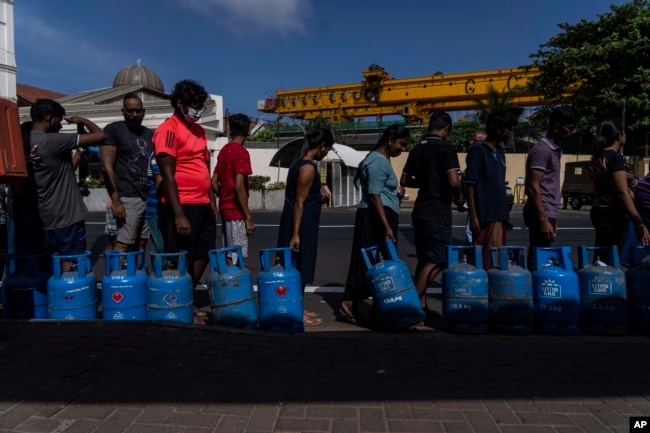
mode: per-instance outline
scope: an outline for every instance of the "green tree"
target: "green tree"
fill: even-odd
[[[263,129],[256,134],[249,138],[250,141],[261,142],[272,142],[276,141],[276,136],[274,132],[270,130],[266,129]]]
[[[459,121],[453,124],[451,132],[447,138],[447,141],[453,144],[458,152],[464,152],[467,150],[471,136],[478,130],[483,130],[484,124],[476,120],[468,120],[460,119]]]
[[[503,92],[499,92],[493,85],[488,85],[487,89],[488,97],[486,101],[476,99],[478,111],[477,116],[479,122],[483,125],[485,125],[489,112],[494,108],[507,108],[509,107],[515,109],[512,103],[512,96],[514,92],[513,90]],[[517,114],[519,116],[524,109],[517,109],[519,110]]]
[[[610,11],[598,15],[598,21],[581,20],[578,24],[559,23],[561,32],[542,45],[538,51],[530,56],[533,60],[532,66],[539,68],[540,74],[532,78],[527,85],[528,89],[544,96],[546,102],[552,104],[573,103],[583,116],[582,127],[592,133],[602,120],[611,117],[624,117],[628,133],[627,141],[633,146],[645,145],[650,118],[650,5],[648,0],[633,0],[627,3],[610,6]]]

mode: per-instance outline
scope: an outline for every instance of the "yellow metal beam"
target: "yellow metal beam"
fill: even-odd
[[[487,101],[491,87],[500,93],[515,90],[511,98],[512,104],[518,106],[530,106],[541,105],[541,99],[538,95],[517,91],[515,87],[525,85],[531,77],[538,74],[539,70],[507,69],[451,74],[436,73],[430,76],[401,79],[394,79],[382,68],[373,64],[368,70],[363,72],[364,81],[360,83],[276,91],[276,97],[262,101],[257,108],[263,112],[282,114],[301,119],[311,119],[321,116],[340,122],[357,117],[391,115],[402,115],[407,121],[426,123],[430,112],[434,110],[459,111],[471,110],[479,108],[478,101]]]

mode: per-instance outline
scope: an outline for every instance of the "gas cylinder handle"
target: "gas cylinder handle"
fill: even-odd
[[[508,270],[509,264],[515,264],[527,270],[526,248],[522,246],[503,246],[496,248],[491,249],[494,250],[498,250],[498,259],[499,257],[498,268],[501,270]],[[491,266],[496,267],[494,261]]]
[[[535,270],[541,269],[546,267],[555,265],[563,268],[568,271],[573,271],[573,263],[570,257],[571,253],[571,246],[562,246],[560,247],[535,247]]]
[[[619,254],[617,246],[597,246],[589,247],[591,246],[582,245],[579,250],[579,268],[583,268],[589,265],[591,262],[589,259],[589,251],[595,251],[593,252],[604,251],[609,251],[609,261],[608,265],[613,267],[616,269],[620,269],[620,261]]]
[[[221,274],[229,273],[229,267],[227,263],[227,253],[235,252],[237,256],[237,262],[232,264],[242,270],[246,270],[241,246],[233,246],[219,249],[214,249],[209,251],[210,266],[213,272],[217,272]]]
[[[80,278],[84,278],[91,268],[90,259],[91,251],[87,251],[82,254],[74,255],[61,255],[57,253],[52,255],[53,271],[53,275],[57,278],[61,278],[63,272],[61,268],[61,261],[69,261],[76,262],[77,266],[76,272]]]
[[[459,262],[460,258],[460,251],[471,251],[471,257],[474,259],[476,268],[482,268],[482,247],[477,245],[478,246],[458,246],[448,245],[448,267],[455,265]]]
[[[284,269],[286,271],[295,269],[295,262],[296,258],[295,255],[295,251],[293,247],[279,247],[277,248],[272,248],[260,249],[259,253],[260,255],[260,264],[262,272],[269,272],[271,268],[270,259],[270,255],[272,252],[281,253],[283,254],[284,265]]]
[[[363,258],[367,270],[369,270],[374,266],[384,260],[383,256],[382,256],[380,251],[381,245],[378,245],[365,248],[361,248],[360,252]],[[390,257],[390,253],[386,253],[389,255]],[[372,260],[369,258],[372,257]]]
[[[187,273],[187,261],[186,257],[187,253],[187,250],[180,250],[175,253],[151,253],[150,259],[151,258],[153,273],[156,278],[162,278],[163,268],[163,260],[169,257],[178,258],[176,267],[179,273],[179,276],[182,277]]]

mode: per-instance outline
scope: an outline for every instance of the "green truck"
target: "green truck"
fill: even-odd
[[[564,179],[561,189],[561,193],[563,201],[563,208],[566,209],[569,205],[573,210],[578,210],[584,205],[591,205],[592,201],[592,197],[593,187],[590,175],[591,167],[591,160],[584,161],[568,162],[565,164]]]

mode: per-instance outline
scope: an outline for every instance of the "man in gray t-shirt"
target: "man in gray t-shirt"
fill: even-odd
[[[580,119],[579,114],[575,108],[568,106],[562,106],[554,109],[550,114],[549,125],[546,136],[539,140],[530,150],[526,162],[526,190],[527,200],[523,208],[524,221],[529,231],[529,243],[528,266],[529,270],[535,270],[535,247],[550,247],[556,238],[557,230],[557,217],[560,204],[560,174],[562,149],[558,146],[575,132]]]
[[[84,221],[85,208],[78,188],[72,160],[72,151],[78,148],[85,148],[92,144],[97,144],[104,141],[105,135],[97,125],[89,120],[78,116],[65,117],[65,110],[58,102],[47,99],[39,99],[31,108],[30,114],[33,122],[27,158],[33,170],[32,174],[38,197],[38,208],[45,232],[46,243],[50,252],[64,255],[81,254],[86,251],[86,237]],[[89,134],[60,134],[61,123],[64,119],[70,123],[81,124],[89,130]]]
[[[107,138],[100,148],[100,156],[106,188],[111,200],[110,211],[117,224],[115,248],[121,252],[134,251],[138,249],[145,250],[147,240],[150,236],[150,230],[145,219],[146,201],[148,193],[147,180],[147,173],[153,149],[153,131],[141,125],[145,114],[142,100],[134,92],[124,96],[122,112],[124,120],[108,124],[104,129]]]

